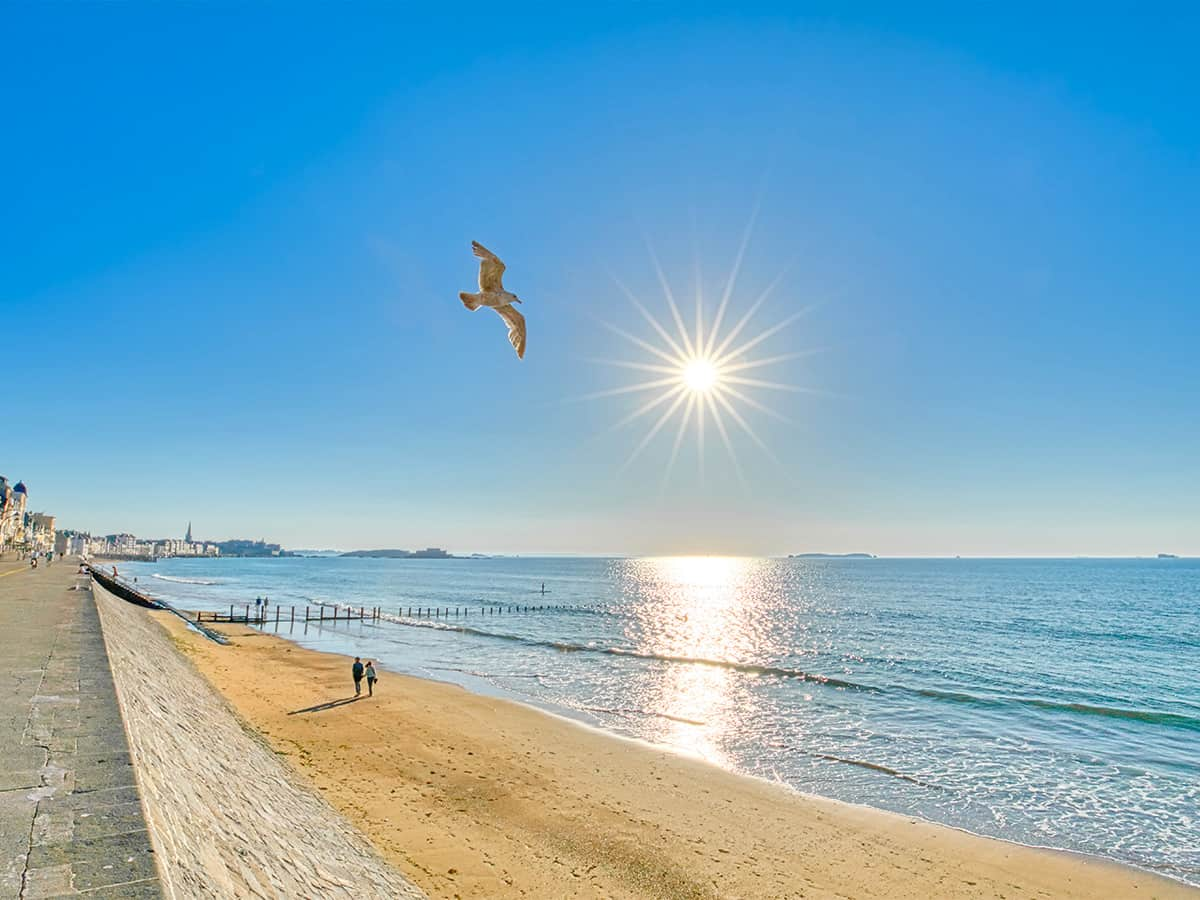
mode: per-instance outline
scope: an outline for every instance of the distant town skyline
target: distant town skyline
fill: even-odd
[[[1041,8],[870,9],[815,14],[767,4],[714,12],[674,3],[584,9],[443,11],[417,16],[397,7],[223,7],[132,3],[71,8],[26,4],[5,10],[14,41],[0,59],[8,130],[29,137],[0,145],[8,185],[0,228],[0,308],[11,409],[0,465],[29,482],[33,507],[55,512],[59,528],[152,535],[262,536],[285,547],[358,549],[439,546],[461,553],[748,554],[863,552],[892,556],[1200,555],[1200,310],[1194,212],[1200,205],[1194,9],[1142,16]],[[689,330],[698,305],[706,334],[728,295],[723,327],[766,337],[729,365],[775,360],[741,374],[776,387],[725,381],[746,429],[719,402],[675,394],[637,416],[677,372],[694,393],[715,377],[645,349],[666,344],[643,310],[673,336],[678,330],[667,288]],[[457,295],[475,283],[474,238],[501,256],[528,323],[528,352],[518,361],[494,318],[467,313]],[[622,392],[643,377],[662,388]]]
[[[145,535],[126,530],[90,532],[65,527],[62,531],[87,534],[99,540],[116,538],[127,543],[119,552],[153,553],[171,556],[236,556],[240,554],[213,552],[218,546],[252,544],[290,553],[331,553],[370,556],[376,551],[385,551],[384,555],[397,557],[403,554],[419,558],[466,557],[477,555],[620,557],[679,555],[820,558],[1014,558],[1190,558],[1192,554],[1160,551],[1101,554],[1078,553],[1062,554],[971,554],[941,553],[889,554],[860,550],[835,550],[794,549],[789,551],[725,553],[719,551],[666,553],[662,554],[629,551],[495,550],[461,547],[446,550],[417,541],[404,548],[391,544],[376,544],[360,546],[312,545],[285,545],[262,538],[238,538],[232,537],[193,539],[190,521],[183,540]],[[48,519],[53,530],[55,518],[51,515]],[[90,552],[102,553],[98,546]]]

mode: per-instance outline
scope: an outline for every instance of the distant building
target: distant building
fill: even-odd
[[[7,478],[0,476],[0,550],[16,546],[27,547],[31,537],[31,526],[26,510],[28,500],[27,489],[22,481],[10,487]]]
[[[85,556],[88,551],[89,535],[70,530],[61,530],[56,533],[54,549],[56,553],[68,556]]]
[[[192,524],[189,520],[188,524],[185,537],[184,539],[186,543],[191,544],[193,543],[192,530]]]
[[[233,539],[225,541],[215,542],[214,546],[218,548],[220,556],[239,557],[271,557],[284,555],[280,544],[267,543],[263,540]]]
[[[36,552],[43,552],[53,549],[55,542],[55,517],[44,513],[32,513],[27,516],[26,541]]]

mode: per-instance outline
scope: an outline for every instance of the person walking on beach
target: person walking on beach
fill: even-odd
[[[372,661],[367,661],[365,669],[365,674],[368,686],[368,695],[373,697],[373,687],[377,680],[377,675],[374,667]]]
[[[364,667],[360,659],[356,656],[352,669],[355,691],[355,696],[358,697],[361,692],[361,683],[364,673]]]

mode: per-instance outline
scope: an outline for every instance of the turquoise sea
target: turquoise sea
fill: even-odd
[[[141,589],[189,609],[220,609],[265,595],[284,610],[283,635],[307,646],[375,658],[390,670],[456,682],[473,690],[508,697],[808,792],[905,813],[1013,841],[1097,854],[1200,885],[1200,560],[1090,560],[747,559],[707,558],[645,559],[504,558],[471,560],[378,560],[354,558],[170,560],[119,566]],[[320,602],[383,608],[388,617],[377,622],[287,624],[287,608]],[[406,615],[414,606],[459,608],[459,616],[432,620]],[[516,605],[549,605],[556,609],[516,614],[498,610]]]

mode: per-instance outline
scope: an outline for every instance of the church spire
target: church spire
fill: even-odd
[[[185,538],[185,541],[189,543],[193,542],[192,533],[192,526],[190,521],[189,521]]]

